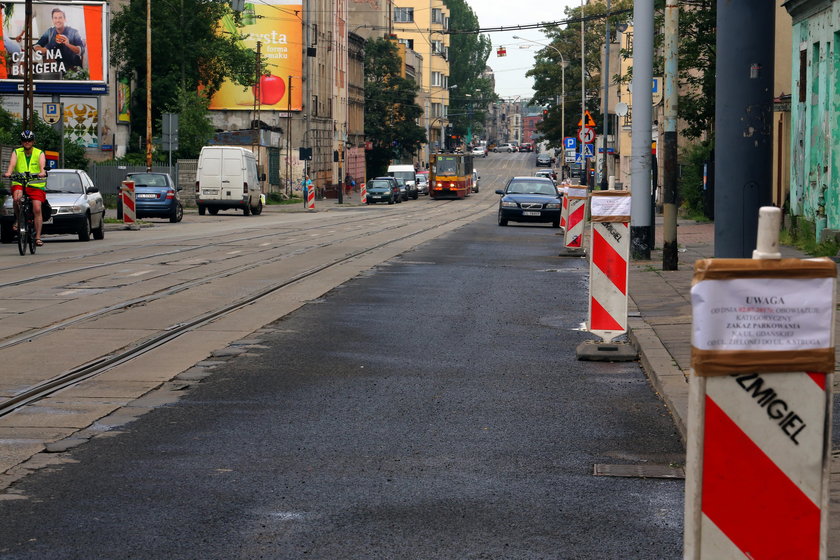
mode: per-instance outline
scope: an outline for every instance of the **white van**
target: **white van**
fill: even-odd
[[[204,215],[207,210],[214,215],[220,210],[233,209],[242,209],[246,216],[250,214],[259,215],[262,211],[261,191],[256,162],[253,152],[245,148],[228,146],[204,146],[201,150],[198,162],[196,180],[195,200],[200,215]]]
[[[387,173],[390,176],[395,177],[404,181],[406,185],[406,191],[408,196],[416,200],[419,193],[414,165],[407,164],[395,164],[389,166]]]

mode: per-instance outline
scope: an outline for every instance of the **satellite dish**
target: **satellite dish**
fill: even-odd
[[[615,111],[618,116],[622,116],[622,117],[627,115],[629,109],[627,104],[622,102],[618,102],[615,108]]]

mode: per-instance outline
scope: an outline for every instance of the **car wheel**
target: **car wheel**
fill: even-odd
[[[498,212],[498,225],[501,226],[507,226],[508,224],[508,220],[502,217],[502,213],[501,208]]]
[[[90,241],[91,237],[91,231],[90,216],[86,216],[78,232],[78,236],[80,241],[85,242]]]
[[[181,221],[183,217],[183,209],[182,205],[177,201],[171,212],[169,219],[170,223],[176,223]]]
[[[209,213],[212,215],[217,215],[219,211],[219,209],[217,208],[209,208]]]
[[[262,201],[261,199],[256,207],[251,209],[252,214],[256,216],[261,214],[263,210],[263,206]]]
[[[243,212],[244,216],[250,216],[251,214],[251,208],[248,201],[245,205],[243,208]]]
[[[199,205],[198,208],[198,212],[201,216],[205,215],[206,210],[205,206],[201,205]]]
[[[96,229],[92,229],[93,240],[100,240],[104,239],[105,234],[104,225],[104,212],[100,220],[99,227]]]
[[[415,200],[417,200],[419,197],[419,193],[417,192],[415,192],[413,198]]]
[[[389,205],[393,205],[395,201],[393,195],[389,198],[388,203]]]

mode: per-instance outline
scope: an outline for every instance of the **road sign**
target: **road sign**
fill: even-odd
[[[564,140],[564,145],[565,149],[569,149],[574,150],[577,148],[577,143],[575,138],[573,137],[565,137]]]
[[[584,150],[584,157],[589,158],[593,157],[594,156],[593,149],[593,145],[591,144],[586,144],[583,146]]]
[[[586,122],[585,127],[591,128],[595,128],[596,124],[594,120],[589,111],[585,111],[585,120]],[[578,123],[578,127],[584,127],[582,118]]]
[[[59,122],[61,113],[60,108],[60,103],[48,102],[42,104],[43,120],[49,124],[55,124]]]
[[[578,136],[583,143],[588,144],[594,142],[596,134],[594,128],[584,127],[579,130]]]

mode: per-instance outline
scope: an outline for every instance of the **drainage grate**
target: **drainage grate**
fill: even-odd
[[[664,478],[685,479],[685,474],[684,468],[665,465],[649,464],[640,465],[638,464],[595,464],[593,475],[598,476],[627,477],[648,478]]]

